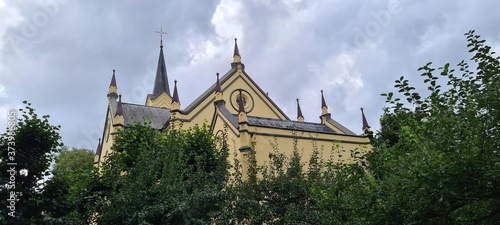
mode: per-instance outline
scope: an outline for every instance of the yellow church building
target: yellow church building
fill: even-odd
[[[318,108],[319,122],[304,122],[298,98],[296,120],[291,120],[253,80],[245,71],[238,48],[237,40],[235,38],[233,59],[230,69],[223,75],[219,77],[218,72],[215,81],[206,91],[186,107],[182,109],[178,88],[177,81],[174,81],[173,94],[170,91],[163,50],[163,44],[160,44],[160,50],[155,80],[152,93],[145,96],[145,105],[124,102],[118,94],[115,71],[113,71],[108,93],[108,105],[103,134],[97,148],[94,163],[97,166],[103,163],[111,152],[111,148],[114,142],[113,136],[120,130],[138,121],[149,121],[152,128],[160,130],[169,129],[185,129],[206,122],[210,124],[211,132],[218,135],[222,132],[226,132],[229,144],[233,151],[237,151],[240,161],[245,162],[248,150],[255,150],[256,161],[260,164],[268,161],[276,146],[278,150],[286,155],[291,155],[295,145],[302,154],[304,160],[308,159],[312,152],[314,145],[323,150],[323,158],[330,157],[331,149],[339,147],[347,151],[343,154],[349,155],[349,150],[371,145],[366,134],[370,129],[364,114],[361,109],[362,129],[361,134],[356,134],[332,118],[322,92],[318,102],[322,105]]]

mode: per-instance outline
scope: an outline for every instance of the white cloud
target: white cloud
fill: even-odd
[[[243,37],[243,28],[240,22],[245,13],[244,12],[244,5],[239,1],[226,0],[222,0],[218,5],[214,14],[213,15],[211,22],[214,26],[216,32],[219,37],[227,37],[231,38],[236,37]]]
[[[352,103],[356,102],[364,85],[361,72],[358,71],[356,67],[356,54],[352,52],[343,51],[337,55],[332,55],[320,64],[310,64],[309,67],[314,75],[315,79],[322,82],[313,84],[318,87],[313,89],[325,89],[325,95],[335,96],[335,105],[341,104],[346,111],[351,111],[355,110],[359,107]],[[316,94],[308,97],[313,97],[318,98]]]

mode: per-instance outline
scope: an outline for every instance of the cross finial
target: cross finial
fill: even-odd
[[[162,42],[162,38],[163,34],[167,34],[167,33],[162,31],[162,25],[160,28],[160,31],[156,31],[156,33],[160,34],[160,44],[161,42],[160,46],[162,49],[163,45]]]

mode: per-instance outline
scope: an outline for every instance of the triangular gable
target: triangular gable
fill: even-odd
[[[233,63],[230,70],[220,78],[220,83],[226,104],[228,110],[233,113],[236,113],[235,105],[237,106],[234,100],[235,98],[235,90],[242,89],[253,99],[248,99],[253,101],[254,107],[248,111],[249,115],[274,118],[284,120],[290,120],[288,117],[260,87],[255,82],[243,69],[239,70],[238,66],[244,67],[244,65],[239,63]],[[209,98],[215,99],[214,94],[216,86],[215,81],[207,90],[182,111],[183,114],[188,115],[190,114]],[[254,110],[255,106],[260,108]]]

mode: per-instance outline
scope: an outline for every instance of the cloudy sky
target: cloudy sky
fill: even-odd
[[[447,62],[454,64],[472,57],[467,51],[464,33],[474,28],[496,51],[500,50],[500,0],[473,1],[469,0],[418,1],[402,0],[351,1],[347,0],[272,0],[134,1],[130,0],[110,1],[42,0],[32,1],[0,0],[0,127],[6,127],[8,110],[21,108],[23,99],[31,102],[39,114],[51,115],[50,123],[62,126],[61,133],[65,145],[94,149],[102,132],[107,104],[106,96],[112,72],[116,68],[117,84],[124,101],[143,104],[146,96],[152,89],[159,49],[159,35],[155,33],[162,26],[168,34],[164,36],[164,48],[170,84],[177,78],[182,107],[186,106],[215,82],[215,72],[224,73],[229,70],[233,51],[233,38],[238,36],[239,50],[247,72],[291,118],[296,118],[295,98],[300,98],[306,121],[319,122],[320,108],[320,92],[323,88],[332,117],[357,133],[361,132],[360,106],[364,107],[370,124],[376,129],[385,103],[381,93],[393,91],[394,80],[403,75],[416,82],[421,81],[417,68],[432,60],[437,68]]]

